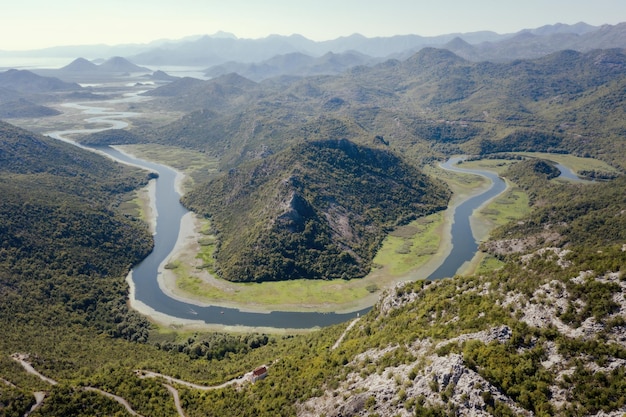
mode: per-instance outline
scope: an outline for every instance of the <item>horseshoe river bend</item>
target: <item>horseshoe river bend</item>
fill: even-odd
[[[156,212],[156,223],[154,231],[154,250],[139,264],[133,268],[127,279],[131,290],[130,298],[132,307],[158,321],[184,325],[214,325],[219,328],[304,329],[327,326],[349,320],[368,311],[371,307],[347,313],[298,312],[288,311],[254,312],[245,309],[231,308],[215,305],[200,305],[195,302],[172,297],[165,292],[159,282],[163,269],[179,238],[183,218],[188,212],[180,203],[180,195],[176,186],[178,172],[167,166],[139,158],[112,147],[87,148],[102,153],[120,162],[138,166],[157,173],[152,204]],[[450,250],[441,263],[425,278],[438,279],[453,276],[463,264],[471,260],[479,248],[470,226],[470,219],[474,210],[506,190],[506,183],[493,172],[463,169],[455,167],[460,158],[452,158],[439,167],[449,170],[468,172],[487,177],[490,183],[489,187],[469,196],[448,209],[451,217]],[[97,107],[81,103],[71,103],[63,105],[81,112],[88,124],[101,126],[93,129],[79,129],[49,132],[48,136],[84,147],[68,138],[74,134],[85,134],[115,128],[119,129],[128,126],[124,119],[132,117],[137,113],[113,111],[105,107]],[[117,102],[138,100],[136,95],[129,95]]]

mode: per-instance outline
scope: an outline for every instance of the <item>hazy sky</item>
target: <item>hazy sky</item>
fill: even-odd
[[[512,33],[524,28],[535,28],[546,24],[586,22],[593,25],[612,24],[626,21],[626,0],[620,0],[334,0],[55,0],[16,0],[4,2],[0,9],[0,50],[27,50],[59,45],[142,43],[164,38],[177,39],[191,35],[212,34],[220,30],[233,33],[240,38],[258,38],[273,34],[289,35],[296,32],[314,40],[326,40],[357,33],[370,37],[400,34],[416,34],[426,36],[450,33],[490,30],[500,33]]]

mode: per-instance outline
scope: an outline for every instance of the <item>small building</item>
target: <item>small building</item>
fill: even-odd
[[[260,366],[253,371],[251,375],[251,382],[254,383],[259,380],[260,380],[264,379],[267,375],[268,371],[266,366]]]

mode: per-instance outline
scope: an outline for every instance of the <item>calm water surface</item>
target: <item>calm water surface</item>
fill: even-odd
[[[302,329],[327,326],[349,320],[368,311],[371,307],[359,311],[343,314],[334,313],[294,312],[277,311],[268,313],[247,312],[234,308],[228,308],[217,306],[200,306],[171,298],[162,291],[158,283],[159,266],[166,260],[174,248],[179,234],[182,217],[188,212],[179,202],[180,197],[175,188],[176,172],[169,167],[131,156],[110,147],[100,147],[92,149],[102,152],[119,161],[139,166],[158,173],[159,177],[156,181],[156,206],[157,216],[154,251],[133,269],[132,277],[135,287],[135,298],[156,311],[177,318],[203,321],[207,323],[234,326],[240,326]],[[452,228],[452,250],[441,266],[430,275],[427,279],[437,279],[453,276],[464,263],[472,259],[478,247],[470,229],[469,218],[475,209],[504,190],[506,185],[497,175],[486,171],[464,170],[452,166],[459,160],[455,158],[441,165],[443,168],[471,172],[488,177],[493,183],[489,189],[478,195],[472,197],[456,208]],[[48,133],[49,136],[70,142],[66,135],[81,133],[88,133],[113,128],[124,128],[127,124],[118,118],[133,117],[134,113],[116,112],[103,108],[80,104],[68,104],[65,106],[81,110],[85,114],[93,116],[85,120],[91,123],[99,123],[107,126],[99,129],[83,129]],[[125,101],[134,101],[134,97],[130,96],[120,100]]]

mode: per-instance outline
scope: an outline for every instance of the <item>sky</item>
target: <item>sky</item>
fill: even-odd
[[[626,0],[394,0],[133,0],[18,0],[5,2],[0,9],[0,50],[11,51],[39,49],[54,46],[102,44],[113,45],[135,43],[142,44],[161,39],[179,39],[189,36],[211,34],[221,31],[230,32],[240,38],[261,38],[271,34],[288,35],[297,33],[316,41],[327,40],[358,33],[368,37],[413,34],[427,36],[488,30],[500,33],[513,33],[525,28],[534,28],[549,24],[561,23],[572,24],[582,21],[593,25],[614,24],[626,21]]]

